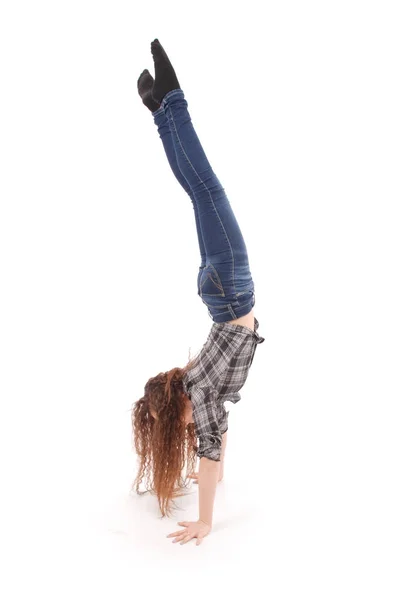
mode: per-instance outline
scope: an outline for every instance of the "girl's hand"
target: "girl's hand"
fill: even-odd
[[[199,520],[195,522],[178,522],[178,526],[179,525],[185,528],[185,529],[172,533],[167,535],[167,537],[175,537],[172,543],[180,542],[180,545],[184,544],[189,541],[193,538],[197,538],[196,546],[200,544],[205,536],[208,535],[211,530],[211,526]]]
[[[198,478],[199,480],[199,474],[197,471],[196,473],[192,473],[188,475],[188,478],[194,479],[194,483],[199,483]],[[220,473],[218,481],[220,482],[223,478],[223,470],[224,469],[220,468]]]

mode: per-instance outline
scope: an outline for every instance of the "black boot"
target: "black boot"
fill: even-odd
[[[155,39],[151,44],[151,51],[153,56],[155,68],[155,80],[152,94],[155,100],[160,103],[165,95],[170,91],[176,89],[180,89],[179,83],[173,67],[166,53],[158,39]]]
[[[138,92],[142,99],[143,103],[151,112],[155,112],[161,105],[154,99],[152,95],[152,91],[154,83],[154,79],[146,68],[141,74],[137,82]]]

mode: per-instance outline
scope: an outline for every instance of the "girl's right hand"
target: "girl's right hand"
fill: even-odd
[[[199,483],[198,478],[199,480],[199,472],[195,472],[188,475],[189,478],[194,479],[194,483]],[[220,482],[223,478],[222,470],[221,468],[218,481]]]

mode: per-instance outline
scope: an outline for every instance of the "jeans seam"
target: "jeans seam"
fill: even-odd
[[[229,245],[233,263],[232,274],[234,293],[236,293],[235,280],[234,273],[235,275],[235,262],[233,250],[229,238],[222,222],[218,211],[216,207],[210,191],[192,164],[183,147],[176,127],[174,117],[171,110],[170,112],[170,117],[174,127],[174,129],[182,151],[189,164],[198,178],[200,182],[205,188],[209,196],[216,214],[217,215]],[[193,189],[184,175],[181,169],[181,172],[186,180],[191,190],[193,191]],[[173,96],[172,92],[176,92],[178,90],[174,90],[170,92]],[[167,93],[163,100],[163,101],[168,97]],[[202,227],[200,222],[200,227],[203,235]],[[205,247],[206,255],[208,250]],[[194,195],[195,200],[195,192]]]
[[[178,88],[171,90],[167,93],[165,95],[161,102],[160,106],[164,108],[167,100],[171,97],[178,94],[178,95],[183,94],[183,92],[181,88]]]
[[[176,155],[177,161],[177,167],[180,171],[188,186],[192,193],[194,198],[193,201],[194,205],[196,202],[195,195],[193,191],[192,187],[186,177],[182,170],[180,169],[178,160],[177,153],[175,146],[175,143],[173,143],[173,147]],[[198,218],[199,226],[202,238],[203,246],[205,250],[205,257],[207,261],[207,253],[205,244],[204,239],[202,226],[200,218]],[[167,93],[163,99],[161,105],[164,109],[164,103],[166,98],[168,98],[172,95],[176,95],[175,92],[182,90],[173,90]],[[172,119],[174,127],[175,132],[178,139],[182,148],[181,142],[178,135],[175,125],[174,119]],[[168,116],[165,112],[168,123],[169,121]],[[199,207],[194,206],[194,211]],[[171,126],[170,129],[171,131]],[[199,211],[198,214],[199,216]],[[201,259],[202,261],[202,256]]]
[[[199,224],[201,239],[198,239],[201,258],[201,263],[204,259],[206,263],[206,252],[201,223],[198,208],[193,191],[185,175],[180,168],[178,162],[177,154],[175,146],[174,139],[173,140],[173,150],[176,158],[177,168],[186,182],[188,186],[190,191],[189,196],[194,209],[195,223]],[[168,128],[173,139],[173,133],[171,130],[170,123],[167,115],[164,109],[164,105],[162,103],[156,113],[152,113],[156,119],[159,115],[163,114],[165,120]],[[158,128],[162,125],[157,123],[155,118],[155,122]],[[201,246],[202,246],[204,251],[204,255],[202,255]],[[170,92],[165,96],[169,96]],[[173,90],[174,93],[178,90]]]
[[[203,300],[201,296],[201,299],[206,306],[215,310],[218,309],[226,309],[221,312],[223,313],[219,313],[217,314],[222,314],[228,310],[231,305],[232,304],[228,304],[220,306],[217,307],[212,304],[208,304],[205,300]]]
[[[228,309],[230,313],[233,317],[234,320],[236,317],[236,315],[232,308],[231,304],[229,304],[228,307]]]
[[[155,110],[157,111],[152,112],[152,116],[155,117],[159,116],[159,114],[161,114],[165,112],[163,107],[160,105],[158,109]]]

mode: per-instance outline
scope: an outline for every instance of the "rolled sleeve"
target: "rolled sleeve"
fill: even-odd
[[[228,429],[228,419],[229,411],[227,411],[223,403],[224,402],[220,402],[218,406],[217,415],[220,433],[223,435]]]
[[[193,387],[191,391],[191,400],[192,404],[195,433],[198,438],[199,442],[197,454],[199,458],[205,457],[211,460],[220,461],[222,438],[219,421],[219,410],[217,404],[217,393],[215,389],[202,387]]]

